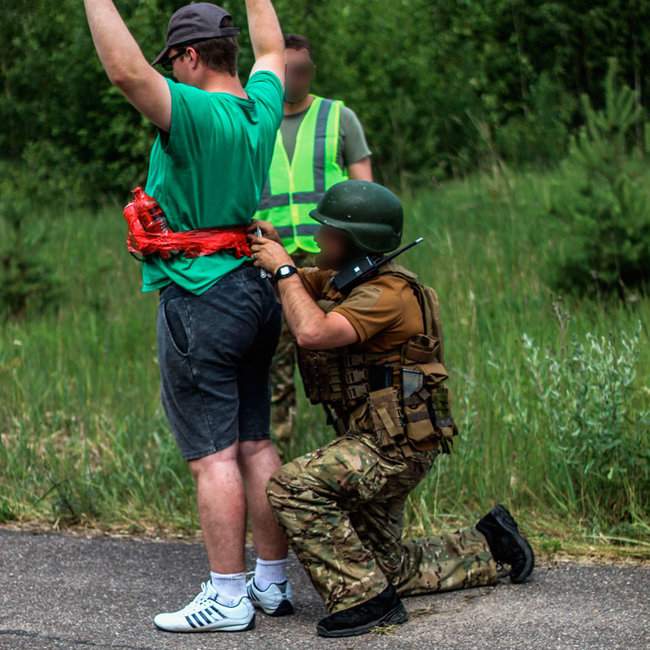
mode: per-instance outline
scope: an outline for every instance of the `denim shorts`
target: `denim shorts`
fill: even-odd
[[[172,283],[161,292],[157,323],[158,353],[161,377],[161,395],[162,403],[182,454],[186,460],[195,460],[225,449],[237,441],[267,440],[270,434],[270,366],[281,328],[281,310],[270,282],[261,278],[259,269],[246,264],[226,275],[204,294],[196,295]]]

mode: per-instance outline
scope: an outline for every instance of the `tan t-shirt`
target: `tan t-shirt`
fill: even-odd
[[[387,264],[380,275],[354,288],[346,298],[341,301],[342,295],[331,286],[331,280],[335,273],[314,268],[300,269],[300,275],[307,290],[326,312],[333,311],[341,314],[351,323],[360,338],[356,348],[365,352],[385,352],[394,351],[399,348],[413,336],[424,332],[422,312],[415,294],[406,280],[386,273],[389,269],[402,270],[398,265]]]

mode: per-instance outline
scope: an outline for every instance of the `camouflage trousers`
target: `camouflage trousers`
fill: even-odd
[[[272,430],[276,442],[282,444],[288,442],[292,437],[296,412],[295,368],[296,364],[295,341],[287,325],[286,320],[283,319],[281,335],[271,368],[272,403]],[[293,263],[299,268],[315,266],[315,256],[303,251],[297,251],[292,256]]]
[[[404,505],[409,493],[429,471],[438,452],[418,452],[407,459],[397,449],[387,453],[379,448],[371,438],[346,436],[285,465],[271,479],[267,492],[276,517],[286,532],[292,547],[331,613],[355,606],[379,594],[392,582],[401,596],[448,591],[493,584],[497,581],[497,568],[484,537],[474,527],[427,539],[402,540]]]

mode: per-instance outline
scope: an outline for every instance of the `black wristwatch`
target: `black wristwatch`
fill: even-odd
[[[276,271],[273,280],[276,284],[279,281],[290,277],[298,272],[297,267],[287,264],[280,266]]]

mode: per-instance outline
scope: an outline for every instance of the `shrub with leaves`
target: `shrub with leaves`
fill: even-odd
[[[617,292],[625,298],[631,289],[643,287],[650,279],[650,193],[635,172],[642,152],[633,144],[637,128],[642,118],[642,111],[633,90],[616,82],[616,63],[611,61],[605,84],[606,98],[604,109],[597,111],[586,96],[581,97],[586,123],[574,140],[566,167],[567,183],[575,184],[577,177],[581,179],[576,191],[568,195],[560,191],[551,212],[562,219],[568,227],[563,257],[559,265],[556,282],[561,289],[582,293]]]
[[[531,447],[542,441],[550,446],[550,464],[547,468],[546,488],[551,496],[568,513],[575,513],[586,519],[604,518],[611,521],[633,521],[635,511],[646,506],[650,488],[650,454],[644,442],[650,434],[650,414],[639,409],[639,389],[636,372],[641,342],[641,325],[633,334],[623,333],[618,344],[608,338],[587,334],[584,340],[574,340],[563,350],[544,349],[527,336],[523,338],[526,366],[520,382],[508,385],[507,396],[510,414],[509,427],[519,436],[524,436]],[[531,400],[522,400],[522,394],[530,395]]]

